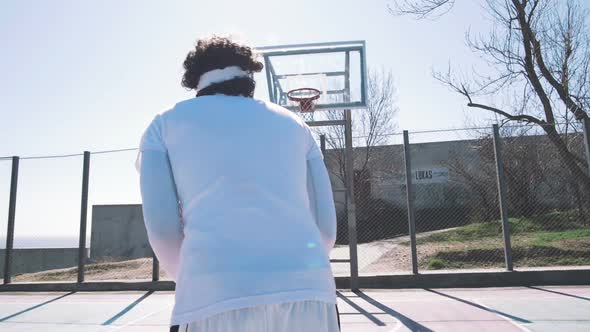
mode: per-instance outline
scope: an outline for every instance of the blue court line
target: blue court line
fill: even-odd
[[[53,299],[47,301],[36,305],[5,317],[1,318],[0,317],[0,322],[6,321],[7,320],[25,313],[33,310],[50,303],[58,300],[67,296],[74,294],[76,292],[70,292],[66,294],[65,294]]]
[[[343,295],[339,292],[337,292],[337,296],[360,313],[366,317],[378,326],[387,326],[384,322],[380,320],[372,314],[365,310],[361,307]],[[347,314],[341,313],[339,314],[341,315],[345,315]]]
[[[546,292],[553,293],[559,295],[570,297],[582,300],[589,301],[590,301],[590,298],[580,296],[562,292],[552,290],[538,287],[530,286],[528,288]]]
[[[126,307],[118,313],[100,325],[105,326],[106,326],[110,325],[121,317],[128,312],[134,307],[137,305],[149,296],[154,293],[154,291],[150,291],[145,294]]]
[[[532,321],[512,315],[493,309],[486,307],[470,301],[466,300],[447,294],[443,293],[430,289],[425,289],[426,291],[442,296],[455,300],[482,310],[502,316],[518,322],[523,323],[529,324],[533,322]]]
[[[355,291],[354,293],[358,295],[358,296],[372,305],[386,313],[395,318],[403,325],[408,328],[412,331],[423,332],[434,332],[434,331],[423,325],[402,314],[387,306],[383,304],[371,297],[361,291]]]

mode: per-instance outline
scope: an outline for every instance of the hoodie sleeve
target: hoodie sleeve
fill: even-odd
[[[164,271],[175,280],[177,280],[179,270],[180,250],[184,236],[176,188],[167,152],[162,137],[161,119],[157,116],[143,136],[136,165],[140,174],[140,182],[144,220],[150,244]]]
[[[329,253],[334,246],[336,240],[337,222],[335,207],[330,179],[323,158],[321,151],[314,139],[308,127],[306,125],[307,156],[307,186],[311,209],[316,221],[316,225],[320,231],[325,249]]]

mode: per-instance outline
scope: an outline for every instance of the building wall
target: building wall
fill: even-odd
[[[412,144],[410,152],[412,164],[412,181],[415,186],[415,208],[432,208],[444,205],[450,206],[464,203],[466,199],[457,198],[449,201],[449,190],[456,191],[459,181],[449,168],[449,161],[454,158],[459,158],[464,161],[467,167],[472,169],[476,172],[480,162],[476,151],[471,147],[469,141],[454,141],[450,142],[444,142]],[[385,200],[401,207],[406,205],[405,171],[403,146],[399,145],[375,146],[368,165],[371,184],[371,197]],[[334,152],[327,151],[326,163],[331,175],[332,184],[334,188],[344,188],[339,171],[339,166],[330,160],[329,154]],[[345,209],[345,194],[340,192],[335,194],[337,209]],[[355,168],[360,169],[359,161],[364,152],[362,148],[357,148],[354,152],[358,155],[355,159]]]
[[[93,205],[91,237],[90,258],[97,261],[103,258],[132,259],[144,257],[151,257],[152,253],[149,244],[143,220],[141,205]],[[477,155],[469,147],[467,141],[413,144],[411,152],[413,167],[413,180],[416,185],[416,208],[421,209],[445,206],[450,207],[457,203],[449,200],[445,193],[452,184],[453,176],[448,170],[446,163],[453,153],[468,161],[475,168],[477,164]],[[369,168],[371,172],[371,197],[385,200],[392,203],[401,208],[405,208],[406,201],[405,194],[405,168],[403,158],[403,147],[399,145],[374,147],[373,158],[370,163]],[[345,201],[344,186],[338,175],[338,167],[334,164],[329,162],[330,158],[326,156],[326,162],[330,170],[336,207],[340,214],[345,214],[346,208]],[[354,153],[362,153],[362,148],[356,148]],[[346,222],[342,218],[338,218],[340,222]],[[361,158],[355,158],[357,164]],[[327,150],[327,155],[333,152]]]
[[[411,176],[414,187],[414,199],[417,230],[424,231],[460,226],[469,222],[498,218],[496,171],[492,140],[486,139],[410,144],[410,153],[412,168]],[[507,199],[512,215],[529,215],[557,209],[575,208],[575,193],[570,185],[573,180],[546,136],[510,137],[503,139],[503,153],[508,191]],[[361,147],[354,149],[355,174],[355,190],[357,229],[366,228],[365,233],[369,233],[383,223],[391,225],[391,230],[408,230],[400,226],[407,221],[406,184],[403,145],[390,145],[373,147],[365,169],[366,149]],[[325,154],[325,161],[330,172],[333,187],[337,189],[343,188],[340,161],[336,150],[327,150]],[[338,192],[334,195],[338,213],[340,229],[344,229],[347,223],[344,193]],[[369,194],[366,186],[358,191],[357,183],[368,178],[370,190]],[[581,141],[579,136],[569,138]],[[363,240],[375,238],[367,236]],[[582,156],[583,152],[579,151],[578,155]]]
[[[12,254],[12,275],[37,272],[55,269],[74,267],[78,264],[78,248],[36,248],[34,249],[13,249]],[[0,249],[0,257],[5,257],[5,249]],[[4,264],[0,264],[0,274],[4,274]],[[85,254],[88,255],[88,249]]]
[[[447,164],[452,152],[460,154],[462,158],[472,159],[467,156],[470,152],[464,142],[439,142],[441,143],[412,144],[410,152],[412,167],[412,182],[415,186],[415,208],[431,208],[437,206],[446,201],[445,196],[445,189],[451,185],[451,175]],[[396,161],[384,162],[385,166],[380,168],[372,179],[372,196],[389,201],[399,206],[406,206],[406,189],[405,166],[403,162],[403,147],[398,145],[383,148],[389,152],[383,153]],[[387,168],[387,164],[394,164],[398,167]]]
[[[478,203],[476,196],[466,184],[470,180],[459,174],[453,166],[459,162],[465,172],[475,175],[489,174],[494,171],[494,165],[481,161],[476,141],[456,141],[412,144],[410,153],[412,161],[412,180],[415,186],[415,204],[417,212],[417,227],[421,230],[437,229],[459,225],[467,220],[464,215],[467,209]],[[92,259],[110,257],[130,259],[152,256],[144,226],[141,205],[101,205],[93,207],[90,255]],[[399,145],[375,146],[368,165],[370,173],[370,199],[380,199],[394,206],[388,214],[381,217],[373,218],[376,223],[392,223],[406,226],[406,196],[405,173],[403,146]],[[339,171],[339,166],[334,162],[338,158],[330,158],[334,151],[328,150],[325,157],[326,163],[329,170],[334,191],[334,197],[339,216],[339,229],[346,229],[346,210],[344,188]],[[536,193],[543,202],[559,199],[550,195],[550,191],[537,189]],[[355,169],[361,169],[363,148],[355,148]],[[372,221],[362,219],[364,213],[373,211],[363,211],[357,201],[357,216],[360,228],[362,222]],[[492,181],[490,190],[495,191],[495,181]],[[367,228],[376,226],[368,223]],[[530,140],[539,140],[537,136]]]
[[[99,260],[103,258],[132,259],[152,256],[152,252],[149,244],[146,230],[144,225],[141,205],[137,204],[133,205],[94,205],[92,211],[92,225],[91,234],[90,257],[93,260]]]

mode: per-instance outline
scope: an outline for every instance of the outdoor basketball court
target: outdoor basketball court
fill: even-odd
[[[345,291],[339,292],[338,299],[343,331],[527,331],[590,331],[590,287],[533,287],[527,288],[452,289],[422,290],[369,290],[356,293]],[[142,331],[167,331],[173,300],[173,292],[110,292],[86,293],[0,293],[0,331],[75,331],[79,332],[102,331],[119,331],[123,332]]]
[[[542,287],[459,289],[369,290],[358,292],[338,291],[338,303],[343,331],[369,332],[374,331],[574,331],[590,331],[590,286],[578,287]],[[357,255],[356,209],[355,205],[352,113],[367,107],[367,74],[366,45],[364,41],[336,42],[273,46],[256,48],[264,59],[265,70],[258,81],[267,87],[268,99],[295,112],[311,127],[336,127],[339,141],[338,149],[342,149],[344,177],[339,184],[339,193],[345,206],[349,245],[336,248],[333,253],[336,274],[350,276],[351,285],[355,287],[359,271],[371,264],[371,273],[378,272],[371,261],[359,262]],[[174,292],[100,292],[0,293],[0,331],[74,331],[78,332],[103,331],[141,332],[168,331],[174,296]],[[404,133],[404,158],[405,174],[411,174],[409,135]],[[84,180],[86,184],[82,203],[85,207],[88,202],[89,163],[85,163]],[[384,248],[392,249],[388,244],[382,248],[372,247],[363,248],[364,252],[374,251],[373,257],[382,257]],[[412,197],[412,176],[405,176],[406,196]],[[414,267],[417,272],[416,241],[410,236]],[[410,212],[410,233],[415,235],[415,220]],[[16,184],[12,192],[10,204],[16,207]],[[78,271],[84,271],[84,259],[79,259]],[[81,222],[80,230],[86,230],[86,216]],[[408,210],[413,209],[413,197],[408,202]],[[81,231],[80,239],[86,239],[86,231]],[[14,226],[11,232],[8,236],[14,238]],[[11,221],[14,225],[14,212]]]

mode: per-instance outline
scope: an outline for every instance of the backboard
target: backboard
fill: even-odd
[[[311,88],[319,90],[321,94],[315,102],[315,110],[353,109],[366,107],[366,72],[365,41],[349,41],[347,42],[336,42],[290,45],[259,47],[255,49],[264,59],[269,98],[273,102],[294,111],[299,110],[299,103],[289,100],[287,95],[289,91],[302,88]]]

